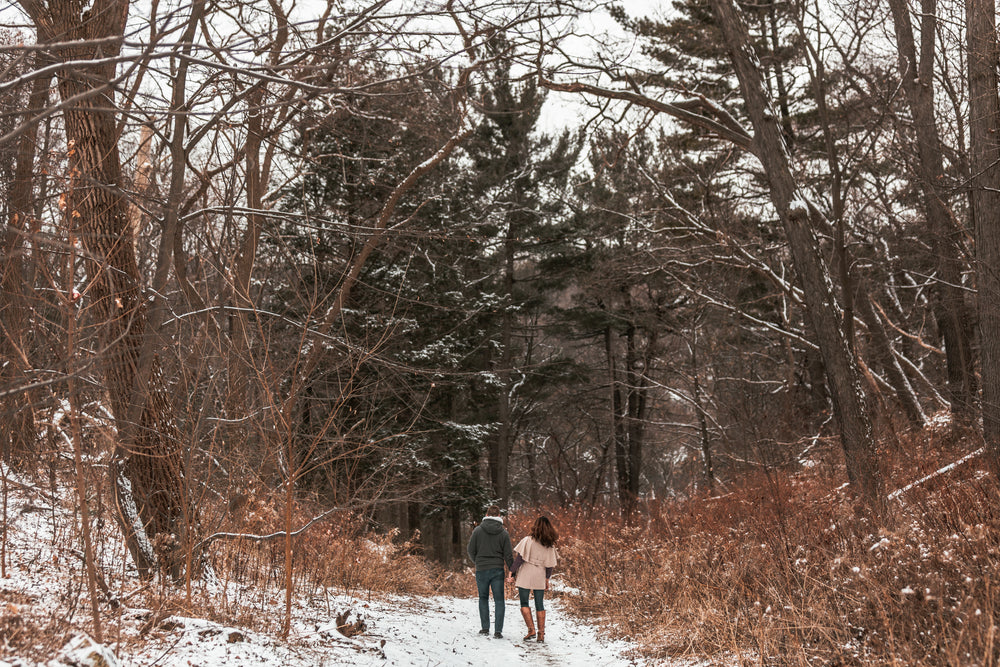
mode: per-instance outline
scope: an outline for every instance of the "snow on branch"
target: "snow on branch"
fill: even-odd
[[[193,549],[193,554],[198,554],[213,542],[222,539],[241,539],[260,543],[280,539],[289,536],[294,538],[300,535],[317,522],[321,521],[335,512],[345,509],[341,507],[335,507],[324,512],[314,517],[301,527],[289,534],[284,531],[279,531],[274,533],[263,535],[248,533],[217,532],[205,538],[195,545]]]
[[[474,123],[468,114],[463,114],[458,129],[435,153],[413,168],[411,172],[394,189],[383,206],[372,232],[362,248],[355,257],[331,305],[315,328],[310,333],[314,335],[326,336],[340,316],[365,263],[380,241],[402,197],[422,177],[447,158],[460,143],[474,131]],[[320,361],[324,350],[323,346],[318,345],[313,347],[302,366],[281,410],[285,420],[289,420],[300,391],[305,384],[305,379],[313,372]]]
[[[923,484],[933,479],[949,472],[955,469],[959,466],[984,453],[984,449],[982,447],[947,465],[889,494],[888,499],[893,500],[915,487]]]

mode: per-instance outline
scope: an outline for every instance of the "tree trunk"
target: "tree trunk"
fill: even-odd
[[[856,360],[849,350],[843,333],[830,278],[822,259],[813,227],[826,224],[818,209],[805,201],[791,172],[789,158],[776,113],[765,93],[755,55],[748,39],[746,28],[731,0],[712,0],[712,7],[731,51],[732,61],[755,132],[754,141],[769,182],[772,201],[784,226],[814,332],[824,361],[846,460],[847,474],[852,487],[876,514],[881,514],[884,507],[883,479],[873,435],[871,405],[862,385]]]
[[[699,372],[697,353],[697,338],[695,337],[690,346],[693,384],[693,398],[697,414],[703,459],[702,464],[702,486],[710,494],[714,494],[715,480],[710,438],[707,423],[706,412],[704,406],[703,393],[699,377]]]
[[[25,237],[35,226],[28,221],[32,218],[33,203],[34,167],[38,124],[31,119],[47,106],[51,75],[37,76],[33,83],[24,119],[28,124],[19,139],[13,182],[9,195],[9,208],[11,216],[7,228],[0,233],[0,254],[4,259],[0,272],[0,392],[14,392],[3,400],[5,407],[0,413],[0,455],[5,462],[27,460],[35,455],[34,443],[37,437],[31,393],[18,387],[28,385],[27,374],[31,366],[26,345],[25,268],[23,260],[26,248]],[[35,65],[49,64],[40,57]]]
[[[507,233],[504,242],[503,293],[506,297],[501,325],[501,353],[497,373],[500,384],[500,394],[498,398],[498,416],[499,426],[497,438],[491,445],[489,457],[491,481],[494,493],[502,507],[506,508],[509,501],[509,456],[512,449],[514,428],[512,403],[513,383],[512,377],[513,363],[513,331],[515,323],[514,302],[515,266],[515,246],[519,227],[513,219],[515,214],[508,214],[512,219],[508,222]]]
[[[627,435],[624,412],[622,394],[614,361],[613,332],[610,326],[605,328],[604,335],[606,357],[608,366],[609,386],[611,394],[611,438],[614,444],[615,466],[620,505],[625,513],[630,513],[633,501],[628,492],[630,487],[627,442]]]
[[[854,285],[850,269],[851,264],[847,244],[847,226],[844,218],[845,210],[844,176],[827,101],[827,84],[828,78],[822,57],[810,45],[800,15],[797,22],[800,37],[807,49],[815,69],[810,70],[813,93],[820,119],[827,161],[830,171],[831,180],[830,189],[830,206],[834,231],[834,243],[836,264],[841,286],[843,334],[850,353],[855,354],[854,300],[855,296]]]
[[[777,4],[773,1],[768,5],[767,14],[771,53],[773,58],[779,109],[781,113],[781,129],[786,140],[790,145],[794,140],[794,131],[792,126],[788,95],[784,72],[778,55],[780,47],[777,18]]]
[[[254,408],[250,390],[251,376],[251,342],[254,336],[250,323],[250,314],[254,307],[251,291],[251,277],[264,223],[259,212],[262,208],[264,189],[268,175],[263,172],[260,156],[264,135],[262,116],[263,90],[257,86],[248,97],[247,134],[245,145],[246,193],[248,210],[247,226],[235,264],[232,291],[236,310],[230,314],[230,347],[227,358],[228,372],[227,413],[234,417],[252,413]]]
[[[625,375],[627,379],[626,431],[627,449],[626,461],[627,469],[627,488],[628,512],[634,510],[638,500],[640,487],[644,439],[648,402],[649,385],[648,370],[656,340],[655,333],[650,334],[642,358],[639,357],[636,338],[640,329],[631,323],[626,333],[626,368]],[[625,301],[630,305],[630,298]]]
[[[529,437],[525,439],[525,452],[528,482],[529,488],[529,499],[532,506],[538,507],[540,503],[539,485],[536,462],[536,446],[534,438]]]
[[[120,44],[108,38],[122,38],[129,4],[123,0],[98,0],[88,10],[74,0],[54,0],[44,6],[34,0],[22,0],[22,5],[37,26],[39,41],[80,42],[59,52],[75,65],[59,71],[59,91],[65,106],[64,118],[69,154],[69,189],[65,200],[67,223],[77,234],[87,254],[88,294],[96,320],[101,323],[103,350],[101,369],[118,430],[111,469],[114,476],[120,523],[129,549],[141,574],[149,575],[160,562],[169,565],[184,516],[182,464],[177,435],[169,415],[168,396],[155,358],[138,397],[135,388],[147,317],[122,184],[114,87],[115,64],[84,65],[85,61],[111,58],[120,52]]]
[[[1000,144],[997,139],[1000,128],[1000,109],[996,66],[998,53],[995,20],[995,6],[993,0],[966,0],[967,26],[969,95],[969,128],[972,208],[975,221],[977,285],[982,382],[982,402],[983,432],[988,460],[995,477],[1000,478]]]
[[[928,240],[933,248],[939,279],[935,286],[935,307],[939,329],[944,340],[948,378],[949,399],[953,412],[958,415],[971,416],[976,387],[971,339],[970,315],[963,296],[961,276],[964,267],[960,250],[963,233],[946,200],[945,177],[941,144],[936,124],[934,101],[934,71],[936,20],[936,0],[921,0],[920,52],[919,61],[907,0],[890,0],[896,38],[901,82],[913,118],[917,152],[916,169],[923,196],[926,220],[929,229]]]

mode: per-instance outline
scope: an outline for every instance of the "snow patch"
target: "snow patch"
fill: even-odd
[[[49,661],[46,667],[56,667],[62,665],[70,665],[74,667],[118,667],[121,663],[110,648],[95,641],[87,635],[80,634],[73,637],[63,648],[60,654],[55,660]]]
[[[790,202],[788,209],[789,214],[791,217],[804,218],[808,217],[809,209],[809,205],[803,198],[797,198]]]

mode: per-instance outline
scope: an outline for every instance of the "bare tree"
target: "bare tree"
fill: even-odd
[[[969,133],[972,211],[976,238],[976,266],[982,377],[982,402],[983,434],[990,464],[995,476],[1000,477],[1000,102],[998,102],[996,12],[994,3],[981,0],[966,0],[968,52],[969,112]]]
[[[912,114],[916,145],[915,167],[923,195],[924,207],[932,250],[936,259],[938,278],[935,288],[937,293],[935,308],[944,341],[947,362],[949,395],[953,412],[967,417],[971,414],[977,389],[971,338],[973,327],[962,284],[963,263],[960,250],[965,233],[948,203],[942,150],[935,110],[935,78],[934,73],[938,18],[935,0],[922,0],[920,11],[920,48],[918,56],[908,5],[904,0],[889,0],[895,32],[901,85]]]
[[[43,3],[27,0],[20,4],[36,26],[39,42],[73,41],[58,53],[66,64],[57,74],[69,150],[69,187],[65,195],[66,223],[78,233],[84,247],[89,281],[84,291],[102,325],[104,380],[118,428],[113,463],[120,521],[133,557],[141,572],[148,573],[166,556],[168,565],[186,513],[183,497],[183,466],[160,372],[152,363],[147,377],[141,377],[139,356],[148,316],[128,220],[127,202],[123,195],[118,124],[115,99],[116,71],[129,4],[118,0],[107,0],[88,7],[72,0]]]

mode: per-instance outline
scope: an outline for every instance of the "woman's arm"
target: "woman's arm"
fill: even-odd
[[[510,573],[512,576],[516,574],[517,571],[524,562],[524,561],[519,553],[518,555],[515,551],[515,555],[512,567],[510,569]]]

